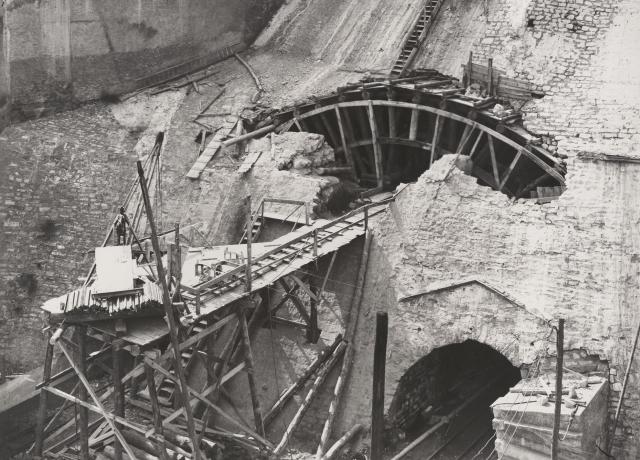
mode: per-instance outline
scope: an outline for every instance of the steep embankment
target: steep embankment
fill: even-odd
[[[262,79],[268,94],[264,99],[270,103],[281,104],[312,95],[332,91],[338,86],[349,81],[356,81],[366,72],[388,74],[401,49],[404,36],[414,21],[423,2],[419,0],[412,0],[400,3],[381,0],[293,0],[286,3],[254,44],[256,51],[249,60]]]

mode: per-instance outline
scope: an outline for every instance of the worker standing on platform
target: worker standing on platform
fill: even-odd
[[[115,240],[115,246],[123,245],[127,245],[126,228],[127,224],[127,220],[124,207],[120,207],[119,213],[114,222]]]

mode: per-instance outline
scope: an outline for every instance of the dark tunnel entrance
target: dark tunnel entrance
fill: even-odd
[[[511,365],[508,359],[490,346],[471,340],[462,343],[447,345],[436,349],[415,363],[401,378],[387,415],[386,445],[390,447],[389,458],[429,431],[429,435],[403,458],[419,460],[436,459],[471,459],[479,453],[481,458],[490,458],[493,448],[493,436],[491,403],[504,394],[521,379],[519,369]]]

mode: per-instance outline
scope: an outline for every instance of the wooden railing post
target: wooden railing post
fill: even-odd
[[[260,209],[261,209],[260,215],[261,219],[261,225],[264,225],[264,219],[265,205],[265,200],[263,199],[261,203]]]
[[[313,254],[314,258],[317,258],[318,254],[318,230],[316,229],[314,229],[313,234]]]
[[[245,368],[247,373],[251,396],[254,415],[255,427],[257,432],[262,436],[264,436],[264,424],[260,402],[258,397],[256,381],[254,373],[254,364],[252,352],[250,344],[250,339],[248,327],[246,320],[246,316],[244,308],[241,308],[238,312],[238,320],[239,320],[245,364]]]
[[[246,200],[247,201],[246,206],[246,229],[247,239],[246,248],[247,256],[245,276],[246,278],[246,291],[250,293],[252,288],[251,271],[251,255],[252,233],[252,224],[251,201],[251,196],[249,195]]]

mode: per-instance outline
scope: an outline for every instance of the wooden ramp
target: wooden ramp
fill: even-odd
[[[317,220],[311,225],[305,226],[274,241],[278,246],[251,260],[250,273],[250,283],[248,282],[246,264],[199,285],[193,286],[183,285],[185,299],[194,301],[197,295],[200,299],[199,313],[196,313],[194,305],[188,305],[196,319],[212,314],[233,302],[270,285],[321,257],[334,252],[365,233],[368,217],[382,211],[381,205],[385,205],[392,200],[386,200],[381,202],[365,206],[333,221]]]
[[[368,218],[383,211],[385,205],[391,202],[393,197],[357,209],[333,221],[317,220],[268,244],[251,262],[251,289],[247,291],[246,274],[246,264],[199,285],[182,284],[183,294],[187,307],[196,321],[212,315],[220,319],[231,313],[227,307],[237,300],[247,297],[252,293],[272,284],[324,256],[333,253],[365,233],[368,223]],[[166,337],[169,331],[166,322],[161,318],[142,318],[127,320],[127,331],[124,335],[116,333],[113,321],[94,322],[91,327],[107,335],[120,338],[129,343],[144,347],[151,345]],[[196,299],[200,297],[199,307],[196,307]],[[214,315],[218,311],[221,315]]]
[[[188,178],[194,180],[199,179],[200,175],[210,161],[217,153],[221,149],[223,141],[229,136],[235,125],[236,124],[230,124],[224,126],[218,130],[204,150],[193,165],[187,175]]]

